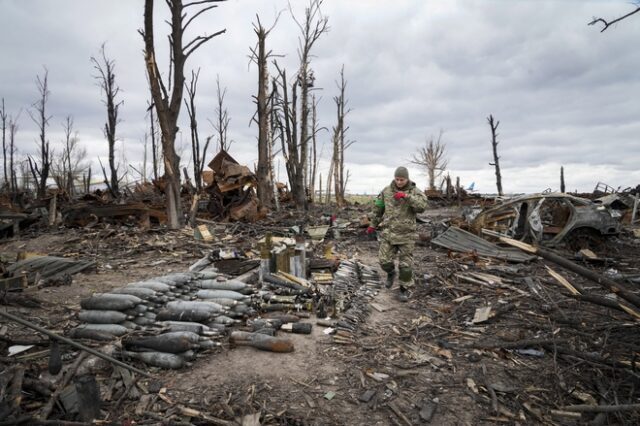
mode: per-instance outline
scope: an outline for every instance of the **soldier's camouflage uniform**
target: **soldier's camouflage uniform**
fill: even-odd
[[[397,252],[399,259],[399,279],[401,287],[410,288],[413,284],[413,274],[412,270],[413,258],[416,236],[416,214],[423,212],[427,206],[427,196],[417,188],[414,182],[410,181],[400,190],[396,185],[394,180],[377,197],[374,201],[374,206],[372,214],[371,226],[379,230],[380,241],[379,254],[379,261],[382,269],[388,273],[393,273],[395,269],[394,262],[394,256]],[[407,196],[397,200],[393,199],[396,192],[404,192]]]

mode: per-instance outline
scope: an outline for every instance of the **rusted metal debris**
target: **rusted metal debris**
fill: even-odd
[[[474,253],[478,255],[495,258],[512,262],[526,262],[535,258],[535,256],[526,254],[512,248],[506,248],[500,247],[473,234],[456,227],[452,226],[431,241],[434,244],[455,251],[465,253]]]
[[[252,222],[264,216],[264,211],[259,210],[255,189],[257,182],[256,176],[252,173],[248,167],[241,165],[225,151],[221,150],[208,165],[213,171],[210,184],[204,189],[209,196],[207,210],[217,219],[228,219],[234,221],[246,220]]]
[[[590,200],[561,193],[527,195],[508,200],[501,204],[483,210],[469,220],[469,229],[480,236],[484,228],[518,240],[527,241],[534,241],[550,247],[556,246],[568,239],[577,241],[579,245],[585,245],[592,241],[596,241],[603,237],[617,234],[621,231],[620,213],[608,207],[596,204]]]
[[[26,275],[29,284],[33,284],[36,280],[40,280],[52,282],[60,279],[63,277],[72,275],[86,270],[90,268],[95,268],[97,262],[93,261],[82,261],[50,256],[38,256],[18,261],[7,268],[7,273],[9,277],[19,277]]]
[[[142,203],[115,204],[97,205],[85,203],[71,205],[62,210],[63,222],[70,226],[86,226],[103,221],[124,222],[129,221],[133,221],[142,228],[148,228],[152,222],[159,223],[166,223],[166,213],[160,209],[153,209]]]

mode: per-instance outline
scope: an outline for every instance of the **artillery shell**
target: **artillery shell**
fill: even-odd
[[[122,287],[120,288],[113,289],[108,293],[119,294],[126,294],[133,295],[145,300],[152,300],[157,296],[157,292],[153,290],[148,288],[136,287]]]
[[[312,324],[308,323],[288,323],[282,325],[281,330],[286,331],[297,334],[311,334],[312,328]]]
[[[294,351],[294,343],[287,339],[275,337],[257,333],[251,333],[240,331],[235,331],[231,333],[230,340],[231,343],[237,345],[242,345],[251,346],[258,349],[266,351],[285,353]]]
[[[109,310],[83,310],[79,312],[78,317],[80,321],[88,323],[105,324],[115,324],[120,323],[126,320],[130,320],[134,318],[134,316],[128,315],[124,312]]]
[[[133,295],[125,294],[101,293],[96,293],[89,297],[81,300],[80,304],[83,309],[90,310],[108,310],[121,311],[135,307],[137,304],[142,303],[142,299]]]
[[[168,369],[179,369],[185,366],[185,360],[178,355],[170,353],[156,352],[136,352],[122,351],[121,354],[126,357],[140,360],[147,364],[158,367]]]
[[[236,300],[241,301],[250,299],[250,297],[241,293],[235,291],[227,290],[200,290],[196,292],[196,297],[203,299],[224,298]]]
[[[198,334],[186,331],[170,332],[154,336],[142,337],[131,337],[123,339],[122,345],[127,349],[136,351],[145,350],[150,350],[169,353],[177,353],[186,351],[198,346],[199,338]]]
[[[80,329],[97,331],[111,334],[118,337],[128,333],[128,329],[122,325],[118,324],[82,324],[75,329]]]
[[[144,281],[131,283],[126,286],[128,287],[141,288],[145,288],[153,290],[160,293],[165,293],[169,291],[175,287],[161,282],[155,281],[149,280],[151,281]]]

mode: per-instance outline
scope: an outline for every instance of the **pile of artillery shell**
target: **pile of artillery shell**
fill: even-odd
[[[347,345],[352,343],[359,325],[365,322],[371,310],[369,303],[380,292],[381,284],[378,272],[374,269],[359,262],[343,261],[335,274],[333,294],[337,308],[341,313],[335,325],[336,332],[333,336],[333,343]]]
[[[215,271],[206,270],[195,272],[175,273],[129,284],[106,293],[97,293],[81,301],[81,310],[78,315],[81,325],[70,331],[70,337],[97,340],[121,339],[120,357],[124,360],[136,359],[154,367],[174,369],[181,368],[194,360],[199,352],[220,346],[220,342],[233,326],[255,316],[254,306],[264,312],[263,317],[246,322],[251,332],[233,331],[229,342],[233,345],[245,345],[274,352],[293,352],[293,344],[287,338],[276,336],[277,331],[304,334],[311,334],[311,324],[298,323],[299,317],[277,311],[294,312],[309,307],[319,293],[318,289],[304,286],[267,273],[260,292],[253,286],[237,280],[225,278]],[[352,344],[357,327],[365,320],[370,311],[369,303],[379,292],[381,284],[376,270],[355,261],[342,261],[335,275],[330,291],[337,315],[333,340],[337,344]]]
[[[137,359],[149,365],[164,368],[181,368],[194,359],[198,351],[219,347],[226,329],[253,314],[250,304],[252,294],[255,290],[252,286],[237,280],[223,278],[215,270],[169,274],[144,281],[131,283],[106,293],[97,293],[82,300],[78,319],[83,323],[70,331],[70,337],[97,340],[111,340],[122,337],[122,348],[121,355],[123,359]]]

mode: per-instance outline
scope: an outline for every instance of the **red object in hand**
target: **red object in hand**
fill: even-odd
[[[376,230],[376,228],[369,226],[366,231],[367,234],[373,234]]]
[[[408,195],[406,193],[399,191],[401,192],[396,192],[393,197],[394,197],[395,200],[398,200],[402,198],[404,198]]]

